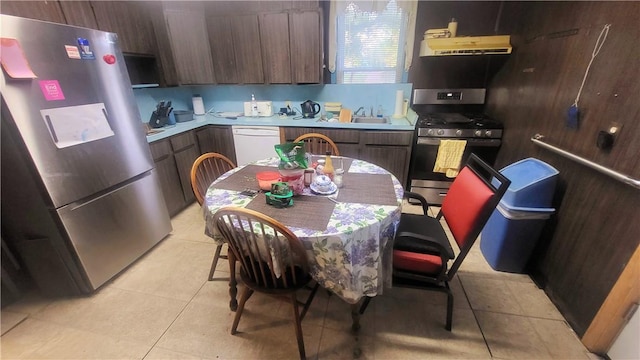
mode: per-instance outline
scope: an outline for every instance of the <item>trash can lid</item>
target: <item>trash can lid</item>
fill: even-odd
[[[519,220],[547,219],[555,212],[555,208],[547,208],[525,207],[519,207],[511,206],[505,202],[501,201],[496,208],[499,213],[508,219]]]
[[[543,180],[553,178],[559,174],[558,170],[557,170],[548,164],[538,159],[532,158],[527,158],[507,166],[499,171],[511,181],[509,188],[509,191],[517,191],[534,184],[542,182]]]

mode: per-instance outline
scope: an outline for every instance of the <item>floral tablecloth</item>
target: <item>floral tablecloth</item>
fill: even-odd
[[[336,294],[348,303],[355,304],[364,296],[374,296],[382,294],[384,287],[391,287],[391,272],[393,239],[400,219],[403,188],[397,179],[383,168],[354,158],[347,173],[390,174],[398,203],[393,206],[338,202],[333,211],[326,230],[321,231],[289,226],[290,230],[303,242],[307,251],[312,276],[320,285]],[[203,211],[206,223],[205,233],[218,241],[223,241],[215,233],[211,219],[217,210],[226,206],[245,207],[253,198],[241,194],[237,191],[216,188],[216,184],[242,168],[238,167],[224,174],[208,188],[203,206]],[[258,165],[277,167],[279,161],[276,157],[252,163]],[[309,189],[305,188],[303,195],[314,195]]]

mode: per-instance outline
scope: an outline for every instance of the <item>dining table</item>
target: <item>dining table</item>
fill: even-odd
[[[218,234],[212,219],[219,209],[230,206],[252,209],[271,217],[288,227],[302,242],[307,253],[311,277],[323,287],[351,305],[352,329],[356,332],[359,328],[359,305],[364,298],[381,295],[385,288],[391,287],[393,241],[400,218],[404,189],[395,176],[380,166],[354,158],[332,156],[334,167],[339,166],[344,172],[341,187],[333,194],[316,193],[307,185],[293,197],[293,206],[281,208],[267,205],[265,193],[261,191],[255,174],[265,171],[277,171],[281,160],[277,157],[268,158],[229,170],[214,181],[207,190],[202,208],[205,221],[205,234],[213,239],[218,244],[224,243],[222,236]],[[230,278],[230,307],[234,312],[237,307],[237,286],[234,255],[229,250]]]

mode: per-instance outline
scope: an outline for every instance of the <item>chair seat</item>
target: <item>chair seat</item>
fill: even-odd
[[[450,259],[454,259],[454,252],[447,236],[438,219],[428,216],[412,214],[402,214],[398,229],[396,238],[394,241],[394,250],[399,250],[409,252],[414,252],[424,254],[439,255],[441,252],[436,244],[439,244],[445,252],[445,255]],[[427,240],[421,239],[419,237],[428,239],[436,243],[435,244]]]
[[[400,270],[435,276],[442,270],[442,261],[440,256],[399,250],[393,250],[393,267]]]

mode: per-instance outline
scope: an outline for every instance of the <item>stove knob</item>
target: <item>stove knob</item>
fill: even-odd
[[[438,129],[437,132],[438,135],[442,135],[444,134],[444,130],[442,129]]]
[[[476,130],[474,133],[475,136],[478,137],[482,136],[482,131],[480,130]]]
[[[491,130],[486,130],[485,132],[485,136],[487,137],[491,137],[492,133]]]
[[[427,135],[432,136],[434,135],[434,130],[432,129],[428,129],[427,131]]]
[[[457,136],[461,136],[462,134],[462,130],[458,129],[458,131],[457,129],[455,133],[456,135]]]

